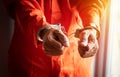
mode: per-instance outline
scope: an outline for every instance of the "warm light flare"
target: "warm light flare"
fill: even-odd
[[[109,32],[108,47],[108,56],[111,56],[108,58],[112,58],[110,59],[109,59],[111,63],[109,75],[112,77],[120,77],[120,60],[119,62],[120,56],[120,0],[111,0],[110,9],[110,19]]]

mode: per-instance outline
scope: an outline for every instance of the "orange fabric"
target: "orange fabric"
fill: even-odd
[[[81,58],[78,52],[77,44],[78,39],[74,37],[74,34],[77,28],[81,28],[92,22],[96,23],[98,25],[95,27],[99,28],[99,24],[100,18],[102,15],[106,2],[102,2],[105,0],[36,0],[8,0],[6,3],[5,0],[4,1],[6,8],[7,11],[10,15],[15,21],[14,33],[10,47],[9,52],[9,57],[8,55],[9,61],[9,68],[11,77],[91,77],[91,70],[90,72],[91,65],[91,61],[93,57],[87,58]],[[65,47],[64,54],[60,56],[47,56],[44,52],[44,51],[42,43],[38,43],[37,40],[36,35],[39,29],[47,23],[47,22],[53,24],[60,23],[64,26],[68,33],[68,37],[70,41],[70,47],[66,48]]]

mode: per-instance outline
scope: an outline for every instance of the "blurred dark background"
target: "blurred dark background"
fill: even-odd
[[[13,20],[10,19],[5,12],[3,8],[2,1],[0,0],[0,77],[9,77],[8,68],[8,53],[7,55],[8,51],[8,50],[11,38],[13,31]]]

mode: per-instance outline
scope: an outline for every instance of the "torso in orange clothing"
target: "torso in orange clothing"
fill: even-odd
[[[74,37],[74,34],[77,28],[82,28],[82,22],[79,14],[78,11],[75,6],[77,3],[78,1],[79,3],[83,0],[70,0],[70,3],[69,0],[38,0],[38,2],[35,0],[21,0],[19,4],[16,6],[18,6],[16,10],[15,11],[15,28],[13,37],[9,51],[9,66],[11,77],[91,77],[91,70],[90,72],[91,65],[91,61],[93,57],[87,58],[81,58],[81,57],[78,52],[78,39]],[[40,18],[43,16],[41,15],[45,15],[46,19],[47,22],[53,24],[60,23],[64,26],[68,33],[68,37],[70,42],[70,46],[64,49],[64,51],[63,55],[59,56],[49,56],[44,53],[42,43],[38,43],[37,40],[36,35],[37,31],[43,26],[40,26],[41,23]],[[38,11],[39,7],[42,11],[39,10]],[[36,6],[37,5],[38,5],[40,6]]]

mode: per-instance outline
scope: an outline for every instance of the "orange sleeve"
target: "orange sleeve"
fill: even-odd
[[[83,25],[84,27],[89,26],[91,26],[88,24],[92,23],[96,24],[93,26],[96,27],[100,32],[100,22],[104,12],[105,8],[107,4],[107,0],[81,0],[83,1],[80,0],[77,5],[77,8],[79,12],[80,16],[82,20]]]
[[[5,1],[3,1],[5,5],[6,10],[9,16],[11,16],[17,23],[21,24],[23,28],[27,28],[29,25],[29,27],[34,25],[34,28],[38,29],[39,28],[43,26],[45,23],[46,25],[46,20],[44,15],[43,10],[39,4],[36,0],[9,0],[11,1],[7,0]]]

